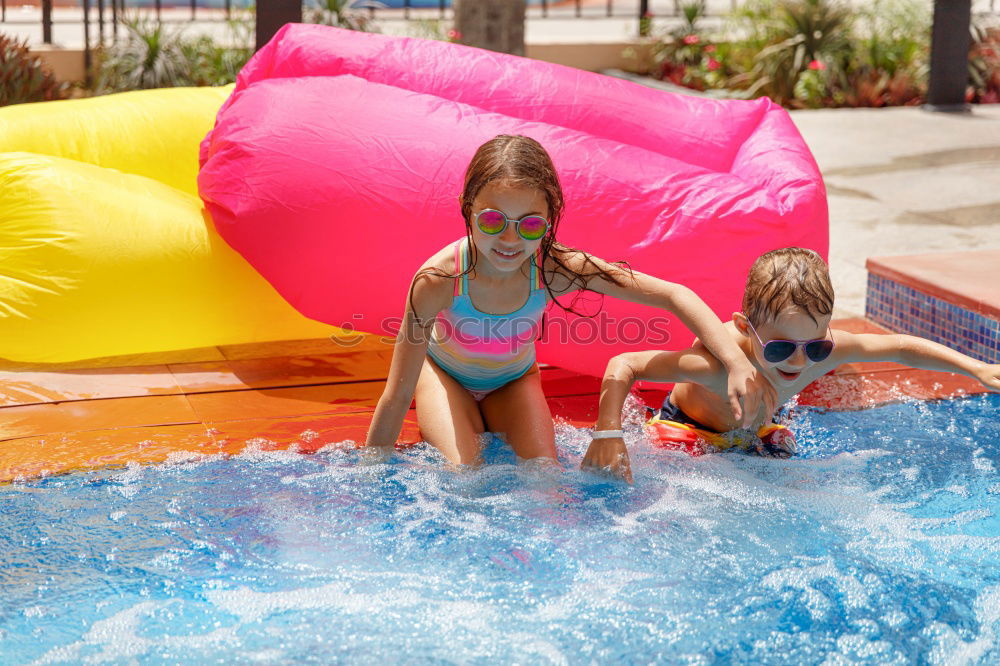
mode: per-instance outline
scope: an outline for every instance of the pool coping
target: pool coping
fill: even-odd
[[[865,266],[868,272],[912,288],[947,302],[996,320],[1000,320],[1000,288],[995,280],[1000,271],[1000,250],[977,250],[970,251],[877,257],[867,258]]]

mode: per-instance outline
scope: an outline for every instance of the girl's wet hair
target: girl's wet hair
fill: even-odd
[[[478,257],[472,238],[473,202],[484,187],[491,183],[501,183],[508,186],[536,189],[544,194],[548,207],[549,231],[541,242],[542,268],[550,257],[558,268],[554,271],[540,270],[542,280],[552,300],[566,311],[581,315],[575,308],[578,302],[579,292],[575,294],[569,306],[558,303],[550,283],[556,271],[570,278],[572,286],[584,291],[592,278],[601,277],[619,286],[623,286],[623,276],[631,277],[632,273],[625,262],[615,262],[622,267],[622,274],[616,274],[597,265],[589,254],[581,252],[587,271],[582,273],[567,266],[568,257],[578,251],[557,242],[556,235],[564,207],[564,196],[552,159],[538,141],[526,136],[516,135],[498,135],[478,148],[466,170],[463,188],[459,201],[462,216],[465,222],[467,239],[472,252],[468,268],[461,273],[447,275],[435,269],[426,269],[417,274],[415,281],[427,274],[451,278],[457,278],[474,270]],[[413,310],[411,287],[409,309]]]
[[[464,186],[459,198],[462,216],[466,223],[467,229],[471,231],[474,199],[485,186],[496,181],[509,186],[535,189],[544,193],[548,207],[548,218],[553,228],[545,239],[551,238],[562,214],[564,202],[562,189],[554,166],[549,155],[537,141],[526,136],[500,135],[479,147],[466,170]]]
[[[820,255],[812,250],[796,247],[789,247],[770,251],[760,256],[750,268],[745,288],[742,304],[743,311],[755,327],[774,321],[788,306],[794,306],[806,313],[818,324],[818,317],[831,314],[833,309],[834,293],[830,280],[828,267]]]

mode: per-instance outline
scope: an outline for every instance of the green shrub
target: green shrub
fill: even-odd
[[[1000,28],[988,28],[980,26],[973,26],[973,41],[970,57],[970,77],[971,85],[967,101],[981,103],[1000,103]]]
[[[832,87],[827,106],[875,107],[920,104],[926,96],[930,42],[931,14],[929,6],[919,0],[877,0],[860,11],[859,18],[860,29],[854,42],[849,66],[838,72],[838,79]]]
[[[253,55],[255,44],[255,27],[253,8],[243,12],[235,12],[227,23],[228,35],[222,45],[207,35],[187,37],[182,29],[172,30],[151,18],[143,18],[138,13],[122,18],[127,37],[120,43],[99,51],[95,89],[96,94],[138,89],[181,86],[218,86],[234,82],[240,70]],[[304,19],[308,22],[330,25],[357,30],[370,30],[374,28],[369,19],[357,10],[350,9],[348,0],[314,0],[315,7],[305,9]]]
[[[681,11],[684,18],[684,23],[668,33],[667,39],[655,43],[652,50],[653,63],[658,77],[686,87],[701,90],[726,87],[729,78],[735,73],[728,63],[730,54],[726,45],[713,44],[700,30],[698,23],[705,11],[704,3],[696,1],[682,4]]]
[[[0,34],[0,106],[24,103],[65,99],[70,85],[58,82],[37,56],[31,56],[27,47],[27,41],[22,42],[6,35]]]
[[[407,27],[407,32],[408,36],[424,39],[440,41],[445,41],[453,43],[458,42],[461,36],[453,26],[451,22],[439,19],[413,19],[408,22]]]
[[[764,95],[790,108],[850,107],[873,107],[919,104],[925,100],[929,66],[931,11],[925,0],[877,0],[853,10],[839,0],[750,0],[729,16],[726,40],[716,41],[699,29],[700,10],[697,3],[685,8],[683,25],[654,42],[652,75],[698,90],[724,89],[729,97],[752,98]],[[970,83],[968,102],[1000,102],[1000,29],[974,27],[969,69]]]
[[[191,39],[180,39],[180,46],[188,65],[187,81],[185,85],[208,86],[227,85],[234,82],[239,72],[254,54],[255,40],[255,26],[253,12],[238,13],[234,11],[228,23],[228,37],[226,46],[218,44],[209,36],[202,36]]]

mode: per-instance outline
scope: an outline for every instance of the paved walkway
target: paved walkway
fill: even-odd
[[[975,106],[970,114],[933,113],[916,108],[801,110],[790,114],[815,156],[827,186],[830,215],[830,266],[837,300],[836,317],[864,316],[867,275],[864,261],[869,257],[980,249],[1000,249],[1000,104]],[[615,75],[675,93],[708,96],[669,84],[615,71]]]
[[[1000,249],[1000,105],[982,105],[967,115],[932,113],[916,108],[821,110],[792,112],[793,118],[815,156],[826,181],[829,201],[831,242],[830,257],[831,271],[837,296],[837,316],[863,315],[866,278],[864,265],[866,257],[975,249]]]

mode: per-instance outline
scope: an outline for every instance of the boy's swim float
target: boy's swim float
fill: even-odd
[[[713,429],[692,418],[671,402],[669,394],[659,410],[649,410],[651,416],[645,425],[645,430],[651,442],[658,447],[683,451],[693,456],[698,456],[716,450],[722,450],[737,446],[742,448],[760,445],[763,452],[776,455],[795,452],[795,435],[785,424],[767,423],[756,428],[757,443],[747,436],[728,436]]]

